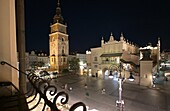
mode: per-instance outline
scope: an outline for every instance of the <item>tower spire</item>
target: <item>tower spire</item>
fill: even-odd
[[[59,23],[64,24],[64,20],[61,14],[60,1],[61,0],[57,0],[57,4],[56,13],[53,19],[55,20],[52,22],[56,23]]]
[[[57,6],[59,7],[60,5],[60,0],[58,0]]]

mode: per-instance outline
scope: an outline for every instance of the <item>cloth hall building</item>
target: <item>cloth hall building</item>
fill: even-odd
[[[139,79],[140,71],[140,63],[141,57],[140,53],[141,53],[140,48],[135,44],[129,41],[124,37],[123,33],[121,33],[120,36],[120,40],[115,40],[114,36],[111,33],[109,41],[106,42],[102,36],[102,38],[100,47],[93,48],[89,49],[92,51],[86,51],[87,61],[87,70],[88,74],[91,74],[100,77],[105,77],[105,75],[110,75],[110,74],[114,75],[119,73],[121,69],[121,72],[123,77],[128,78],[131,72],[134,76],[135,74]],[[157,46],[154,50],[156,51],[152,51],[151,55],[157,55],[159,50],[158,51]],[[157,59],[153,60],[156,61],[157,61]]]

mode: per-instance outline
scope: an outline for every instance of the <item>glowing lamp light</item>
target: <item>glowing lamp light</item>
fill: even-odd
[[[114,75],[109,75],[109,79],[110,77],[112,80],[113,76]]]
[[[109,75],[109,78],[113,79],[111,78],[113,78],[113,74],[111,72]]]
[[[129,79],[131,78],[127,79],[130,81],[134,81],[134,79]]]

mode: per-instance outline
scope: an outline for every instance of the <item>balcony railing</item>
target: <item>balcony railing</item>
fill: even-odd
[[[15,99],[15,102],[20,102],[25,100],[25,105],[23,105],[24,101],[22,104],[22,105],[19,104],[15,105],[16,109],[17,108],[19,107],[19,109],[13,110],[11,111],[28,111],[36,109],[38,107],[40,107],[40,110],[45,111],[43,110],[54,111],[60,111],[60,108],[58,107],[63,106],[65,106],[65,110],[71,111],[75,111],[76,109],[81,107],[82,109],[82,111],[86,111],[86,105],[82,102],[78,102],[74,104],[71,106],[67,106],[69,98],[69,96],[66,92],[62,91],[58,91],[56,87],[55,86],[50,84],[50,82],[41,78],[40,78],[33,73],[26,74],[26,73],[19,70],[10,64],[4,61],[1,61],[1,65],[8,65],[8,66],[13,68],[25,75],[26,75],[30,85],[29,90],[25,95],[18,90],[11,82],[7,82],[5,83],[1,82],[0,87],[0,91],[2,87],[6,87],[10,85],[11,85],[15,88],[17,93],[16,93],[18,98]],[[1,98],[0,96],[0,102],[3,102],[3,100],[5,97],[6,96],[2,96]],[[0,106],[0,110],[1,108],[3,110],[5,107]],[[60,105],[61,106],[59,106],[57,102],[59,100]],[[14,95],[11,95],[7,97],[9,98],[13,96]],[[24,106],[24,108],[22,107],[20,109],[20,105],[21,106]],[[8,104],[7,102],[6,104]],[[14,109],[14,105],[13,107]],[[6,84],[8,85],[5,85]]]

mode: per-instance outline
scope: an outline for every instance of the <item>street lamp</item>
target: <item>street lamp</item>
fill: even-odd
[[[119,81],[119,98],[116,102],[116,106],[118,107],[118,111],[123,111],[124,109],[124,100],[122,100],[122,82],[121,69],[122,65],[121,67],[121,61],[120,63],[120,67],[119,65],[120,70]]]

